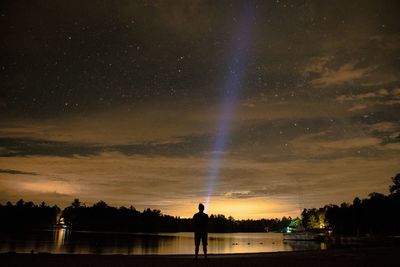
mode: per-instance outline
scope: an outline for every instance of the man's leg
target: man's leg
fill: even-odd
[[[198,257],[200,242],[200,236],[199,236],[195,234],[195,259],[199,258]]]
[[[207,234],[206,234],[202,236],[202,239],[203,251],[205,259],[207,259]]]

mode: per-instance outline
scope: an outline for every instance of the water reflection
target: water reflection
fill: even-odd
[[[57,230],[54,230],[54,240],[57,247],[59,248],[63,245],[70,231],[66,228],[61,228]]]
[[[64,228],[53,230],[24,233],[0,233],[0,253],[13,251],[26,253],[33,252],[68,253],[115,254],[137,254],[141,255],[154,254],[194,254],[194,246],[193,233],[188,233],[184,232],[178,233],[144,234],[138,233],[113,233],[79,232],[71,231]],[[305,241],[283,241],[283,236],[279,233],[210,233],[208,250],[212,254],[269,252],[303,250],[319,250],[327,248],[325,243],[320,243]]]

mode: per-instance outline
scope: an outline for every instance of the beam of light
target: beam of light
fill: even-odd
[[[248,53],[253,20],[253,7],[250,5],[246,5],[242,12],[241,16],[238,22],[238,28],[233,37],[233,45],[229,59],[227,77],[223,86],[223,97],[221,110],[217,122],[217,130],[213,146],[211,163],[208,175],[207,188],[207,196],[205,206],[208,207],[210,203],[216,183],[218,179],[225,149],[232,125],[232,121],[234,117],[235,109],[239,95],[239,91],[242,86],[241,82],[244,75],[248,58]]]

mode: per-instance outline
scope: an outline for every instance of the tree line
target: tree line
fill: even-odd
[[[30,201],[26,202],[21,199],[15,203],[15,205],[8,201],[5,205],[0,205],[0,229],[14,229],[41,228],[44,226],[49,226],[57,223],[61,211],[59,207],[55,206],[50,206],[43,202],[39,205],[37,205]]]
[[[44,203],[38,206],[31,202],[25,202],[21,199],[14,205],[8,201],[6,205],[0,205],[0,225],[2,229],[28,229],[47,228],[58,223],[61,217],[65,224],[72,229],[77,230],[104,231],[127,232],[178,232],[193,231],[193,223],[191,218],[183,218],[162,214],[160,210],[154,209],[146,209],[142,211],[136,210],[133,206],[129,207],[114,207],[110,206],[103,201],[100,201],[91,206],[87,206],[79,201],[79,199],[75,199],[71,204],[62,211],[56,206],[51,207]],[[281,231],[288,226],[292,221],[292,217],[284,217],[281,219],[260,219],[236,220],[232,217],[227,217],[221,214],[210,215],[209,224],[209,232],[248,232]]]
[[[319,229],[326,230],[332,230],[333,234],[342,235],[360,236],[371,235],[400,235],[400,173],[392,178],[392,184],[389,188],[390,194],[386,195],[374,192],[369,194],[368,198],[362,199],[356,197],[352,203],[343,203],[340,205],[326,205],[320,208],[305,209],[302,213],[302,223],[308,230],[315,231]]]

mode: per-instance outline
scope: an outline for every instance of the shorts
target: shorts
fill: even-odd
[[[200,239],[201,241],[203,246],[207,246],[207,244],[208,234],[206,233],[195,233],[195,245],[197,248],[200,244]]]

